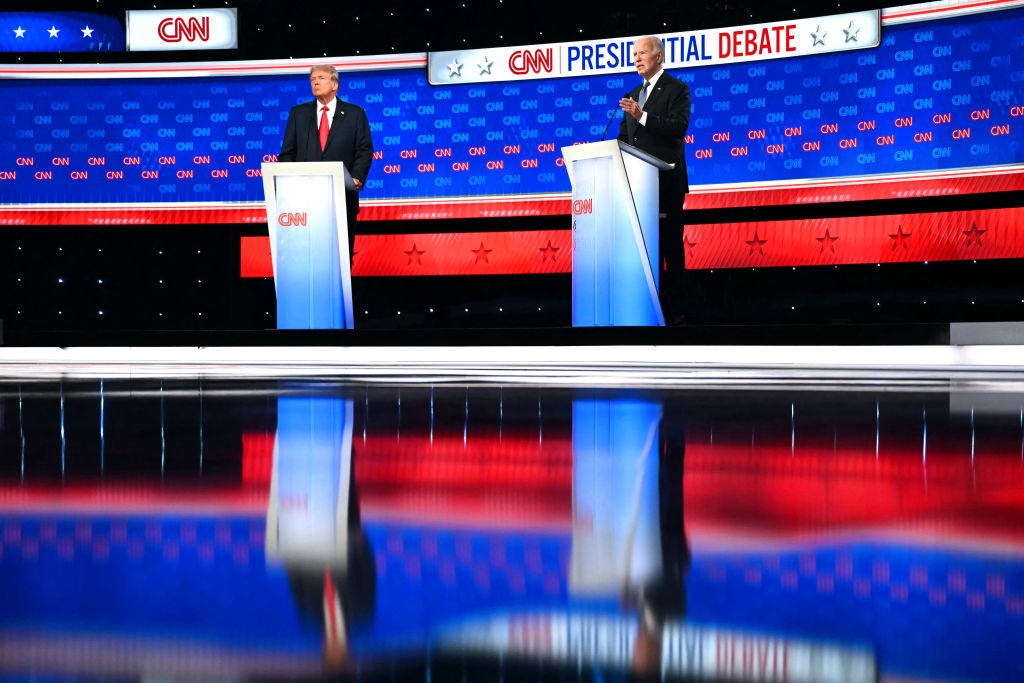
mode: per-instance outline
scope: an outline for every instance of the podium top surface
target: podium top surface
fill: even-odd
[[[342,161],[315,161],[313,162],[262,162],[261,167],[262,177],[274,177],[290,175],[308,176],[313,175],[332,175],[343,174],[345,188],[349,190],[356,189],[350,174]]]
[[[568,162],[613,155],[619,153],[628,154],[644,161],[661,171],[674,169],[675,164],[668,163],[644,151],[630,145],[620,140],[616,139],[577,145],[562,147],[563,158]]]

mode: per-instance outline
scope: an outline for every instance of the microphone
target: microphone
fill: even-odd
[[[622,109],[616,107],[609,118],[601,138],[601,141],[605,141],[606,136],[611,124],[612,120],[614,120],[616,113]],[[629,97],[629,93],[625,93],[624,97]]]

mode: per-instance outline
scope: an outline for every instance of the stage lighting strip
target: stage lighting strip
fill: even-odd
[[[265,203],[261,201],[248,202],[114,203],[10,204],[0,206],[0,225],[158,225],[212,223],[267,223]],[[461,218],[476,218],[566,215],[570,213],[571,193],[566,192],[525,195],[507,195],[468,197],[361,200],[360,221]]]
[[[205,346],[201,347],[0,347],[0,376],[24,378],[85,377],[342,377],[362,382],[407,385],[474,382],[561,386],[652,386],[671,385],[770,388],[809,385],[816,388],[856,386],[947,390],[950,377],[965,381],[997,381],[997,389],[1019,390],[1024,380],[1024,345],[784,346],[693,345],[565,346],[496,346],[400,347],[346,346],[343,333],[330,346],[272,347]]]
[[[887,25],[939,19],[961,15],[1007,9],[1024,6],[1024,0],[982,0],[978,1],[950,0],[943,0],[936,2],[930,2],[886,8],[882,9],[882,26]]]
[[[1024,165],[1018,165],[842,178],[825,178],[803,181],[770,181],[737,185],[693,185],[684,205],[691,210],[721,208],[943,196],[1024,190]],[[264,201],[241,201],[240,202],[8,204],[0,207],[0,225],[155,225],[213,223],[265,223],[267,219]],[[555,192],[524,195],[493,195],[439,198],[371,199],[361,201],[360,221],[413,220],[570,215],[571,192]]]

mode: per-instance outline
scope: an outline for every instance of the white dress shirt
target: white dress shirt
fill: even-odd
[[[327,113],[328,131],[332,124],[336,109],[337,101],[337,97],[331,99],[329,103],[326,105],[328,109]],[[320,120],[323,112],[324,105],[317,100],[317,106],[315,118],[317,129],[319,129]]]
[[[649,99],[653,93],[654,89],[656,83],[664,72],[663,68],[649,79],[650,86],[648,86],[647,97]],[[639,120],[640,125],[646,125],[647,113],[645,110]]]

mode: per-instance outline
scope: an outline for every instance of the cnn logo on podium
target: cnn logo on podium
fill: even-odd
[[[307,212],[295,213],[289,213],[285,212],[278,215],[277,221],[280,226],[284,227],[301,226],[305,227],[307,224]]]
[[[575,200],[572,205],[572,211],[573,215],[593,214],[593,199],[585,199],[583,200]]]

